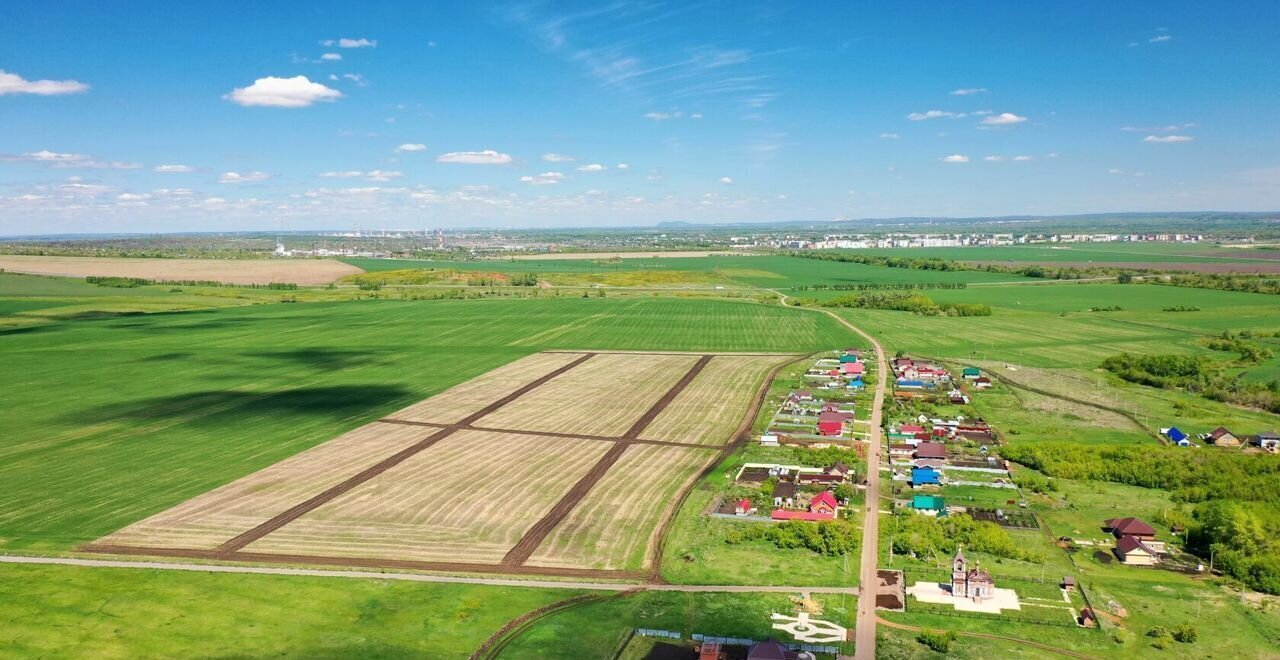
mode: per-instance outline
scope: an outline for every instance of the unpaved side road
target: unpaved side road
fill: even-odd
[[[283,567],[120,560],[30,556],[12,556],[0,555],[0,564],[56,565],[95,568],[164,570],[212,573],[224,573],[388,580],[514,587],[599,591],[618,591],[639,588],[651,591],[702,593],[782,593],[797,594],[802,592],[857,595],[860,591],[855,587],[755,586],[751,585],[678,585],[543,580],[531,580],[512,578],[455,576],[412,573],[294,568]]]

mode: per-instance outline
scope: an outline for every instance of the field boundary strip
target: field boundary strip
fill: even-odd
[[[705,368],[715,356],[707,354],[702,356],[685,374],[626,431],[610,449],[560,500],[546,515],[529,529],[516,545],[511,548],[501,563],[508,566],[522,566],[557,525],[561,523],[622,456],[628,447],[635,442],[643,431]]]

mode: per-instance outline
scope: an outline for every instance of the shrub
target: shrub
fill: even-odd
[[[956,639],[956,635],[953,631],[939,632],[924,630],[916,638],[918,642],[939,653],[947,653],[951,645]]]

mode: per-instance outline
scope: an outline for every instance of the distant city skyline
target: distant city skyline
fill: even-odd
[[[1280,133],[1273,125],[1280,101],[1280,4],[1112,3],[1096,1],[1057,6],[1012,2],[900,3],[875,7],[750,3],[442,3],[225,3],[187,6],[156,2],[28,4],[0,9],[7,37],[0,45],[0,235],[118,232],[296,230],[351,227],[621,227],[676,221],[707,223],[910,217],[981,217],[1135,211],[1280,210]]]

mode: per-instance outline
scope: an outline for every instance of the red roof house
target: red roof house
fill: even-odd
[[[946,459],[946,446],[940,443],[928,442],[922,442],[916,446],[916,457],[928,459]]]
[[[925,430],[923,427],[918,425],[905,424],[899,427],[899,432],[904,434],[909,433],[915,433],[920,432]]]
[[[1148,524],[1139,519],[1130,517],[1115,519],[1109,519],[1104,522],[1105,528],[1113,533],[1116,538],[1133,537],[1143,540],[1150,540],[1155,538],[1156,530]]]
[[[855,362],[851,363],[845,363],[841,364],[841,369],[844,374],[849,375],[862,375],[865,371],[865,365],[860,362]]]
[[[822,436],[843,436],[844,426],[842,421],[820,421],[817,426],[818,434]]]
[[[824,491],[812,499],[809,506],[810,511],[816,513],[828,513],[834,517],[838,503],[835,497],[831,491]]]

